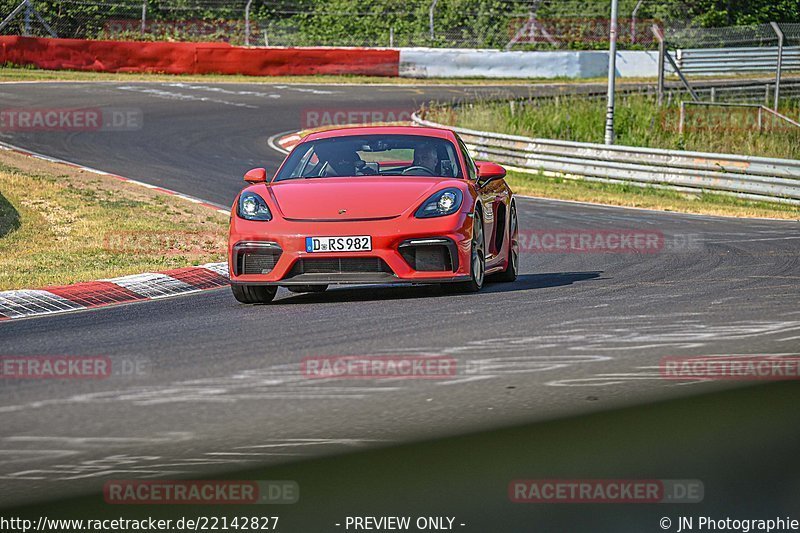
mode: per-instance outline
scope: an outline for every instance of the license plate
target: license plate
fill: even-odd
[[[317,252],[349,252],[368,251],[372,250],[371,236],[346,236],[342,237],[306,237],[306,252],[312,253]]]

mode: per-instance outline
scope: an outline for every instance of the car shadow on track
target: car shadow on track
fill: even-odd
[[[603,271],[585,271],[583,272],[570,272],[531,274],[519,275],[515,282],[507,283],[496,283],[488,282],[482,291],[487,293],[504,292],[539,289],[570,285],[575,283],[599,278]]]
[[[579,282],[599,278],[603,271],[586,271],[584,272],[569,272],[520,275],[515,282],[507,283],[487,283],[480,293],[455,295],[447,293],[437,286],[427,285],[407,285],[395,286],[387,285],[332,288],[323,293],[311,293],[299,294],[277,300],[276,304],[295,304],[332,303],[431,298],[462,296],[479,296],[483,294],[532,290],[570,285]]]

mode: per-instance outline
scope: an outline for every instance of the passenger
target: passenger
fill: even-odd
[[[332,177],[337,177],[354,176],[368,174],[377,174],[365,166],[365,162],[360,157],[354,149],[345,146],[329,145],[321,144],[316,151],[318,156],[323,165],[321,168],[321,175]]]

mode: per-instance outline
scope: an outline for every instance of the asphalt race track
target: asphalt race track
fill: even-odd
[[[800,228],[797,222],[717,218],[519,198],[520,232],[572,230],[633,230],[663,235],[663,245],[653,253],[522,253],[522,277],[514,284],[495,284],[476,295],[450,296],[428,287],[337,288],[320,295],[294,295],[282,289],[272,306],[240,306],[226,289],[175,298],[0,324],[0,355],[106,355],[127,365],[139,364],[139,372],[91,382],[9,381],[0,384],[0,505],[4,507],[99,490],[106,478],[197,476],[556,419],[717,390],[725,385],[667,380],[659,375],[659,360],[668,356],[797,354],[800,349]],[[304,110],[411,109],[432,99],[444,101],[527,92],[529,88],[269,85],[128,82],[0,84],[2,107],[108,107],[141,109],[144,121],[140,131],[3,133],[0,139],[24,148],[176,190],[228,207],[242,185],[241,176],[249,168],[263,165],[273,173],[283,156],[266,145],[273,134],[300,129]],[[448,355],[458,359],[458,377],[445,380],[348,381],[304,379],[299,367],[304,356],[407,354]]]

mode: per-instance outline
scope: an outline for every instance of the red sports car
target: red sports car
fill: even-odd
[[[294,292],[322,292],[331,284],[382,284],[391,283],[440,284],[446,289],[468,292],[480,290],[488,274],[498,281],[513,281],[517,278],[519,260],[518,225],[514,195],[505,180],[506,169],[496,164],[472,160],[462,140],[454,132],[444,129],[399,126],[345,128],[310,134],[293,149],[270,181],[264,168],[253,169],[244,176],[249,185],[239,194],[232,208],[229,242],[229,268],[233,295],[242,303],[270,302],[281,285]]]

